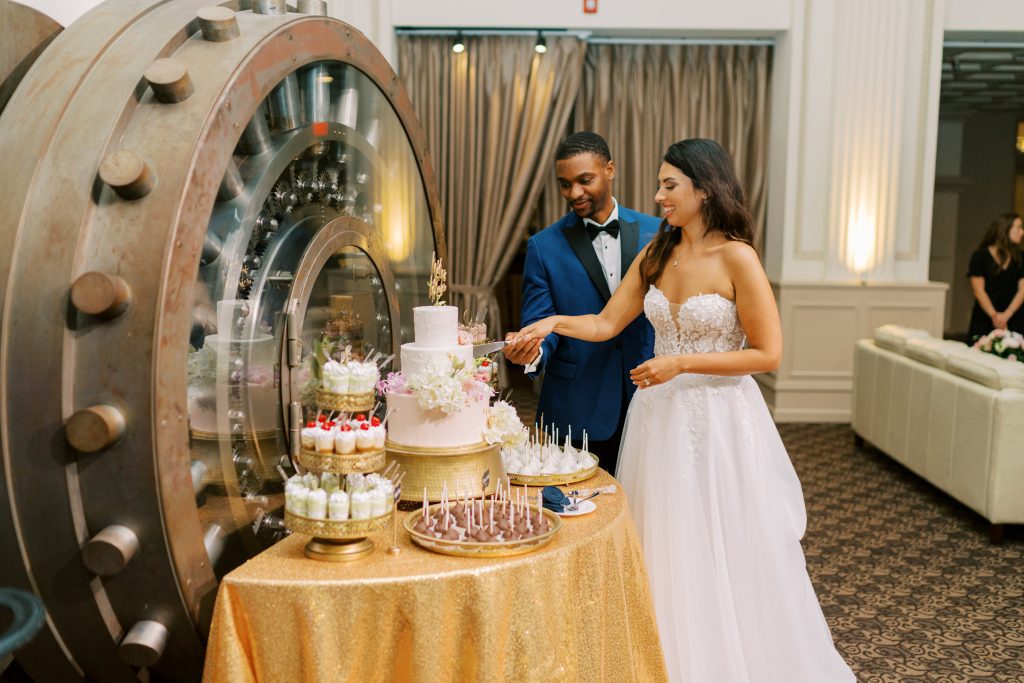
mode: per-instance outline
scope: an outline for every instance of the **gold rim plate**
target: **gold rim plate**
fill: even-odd
[[[562,519],[555,513],[545,508],[542,510],[552,528],[544,534],[527,540],[483,543],[472,541],[451,541],[438,539],[418,533],[414,529],[417,519],[422,516],[422,508],[409,513],[404,520],[403,525],[414,543],[429,551],[452,556],[483,558],[495,558],[516,556],[534,551],[549,543],[562,526]],[[439,504],[430,505],[431,510],[435,509]]]
[[[562,473],[542,475],[525,475],[508,471],[507,475],[512,484],[523,485],[538,487],[566,485],[586,480],[596,475],[599,468],[598,458],[592,453],[588,453],[595,463],[592,467],[570,473]]]

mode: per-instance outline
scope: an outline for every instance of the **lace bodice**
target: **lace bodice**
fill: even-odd
[[[652,285],[645,297],[644,304],[645,314],[655,330],[654,354],[659,355],[736,351],[742,349],[745,339],[745,334],[740,323],[734,303],[717,294],[696,295],[681,304],[672,304],[658,288]]]

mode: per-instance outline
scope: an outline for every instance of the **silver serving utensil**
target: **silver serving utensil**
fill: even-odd
[[[590,495],[586,497],[581,499],[573,498],[573,503],[566,509],[574,512],[578,510],[579,503],[589,500],[599,495],[600,495],[601,491],[596,491]]]

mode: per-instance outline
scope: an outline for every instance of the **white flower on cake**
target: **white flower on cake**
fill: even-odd
[[[437,409],[447,414],[457,413],[467,403],[465,394],[462,388],[461,382],[454,378],[445,376],[426,378],[421,382],[411,384],[414,393],[417,397],[420,407],[425,410]]]
[[[405,392],[415,395],[421,408],[425,410],[437,409],[449,415],[458,412],[472,401],[489,398],[493,394],[493,390],[474,376],[473,367],[450,355],[445,361],[429,361],[418,375],[408,380],[404,386]]]
[[[502,448],[512,448],[524,445],[528,438],[528,432],[518,416],[514,407],[505,401],[498,401],[489,408],[487,426],[484,432],[484,439],[491,444],[500,444]]]

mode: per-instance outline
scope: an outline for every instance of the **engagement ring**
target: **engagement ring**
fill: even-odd
[[[645,385],[649,386],[650,384],[650,380],[646,378],[643,380]]]

